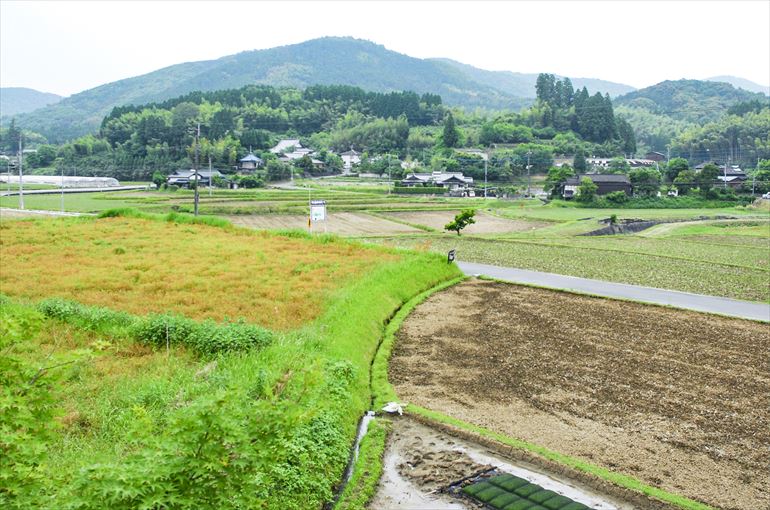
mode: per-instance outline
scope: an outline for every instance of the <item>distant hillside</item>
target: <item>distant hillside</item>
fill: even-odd
[[[761,93],[770,95],[770,85],[762,85],[752,81],[743,78],[725,75],[723,76],[718,76],[707,78],[707,81],[722,82],[731,84],[733,87],[742,89],[750,92]]]
[[[63,97],[56,94],[41,92],[30,88],[14,87],[4,87],[0,89],[0,116],[12,116],[33,111],[46,106],[59,102]]]
[[[104,116],[115,106],[160,101],[197,90],[206,91],[235,88],[250,84],[265,84],[275,86],[303,87],[314,84],[346,84],[380,92],[410,90],[420,93],[430,92],[441,95],[446,104],[473,107],[517,109],[529,105],[531,101],[479,82],[456,68],[440,62],[414,58],[388,50],[383,46],[357,39],[328,37],[292,45],[263,50],[248,51],[214,60],[178,64],[147,74],[103,85],[74,95],[57,104],[27,115],[17,121],[26,128],[40,132],[53,141],[62,141],[96,130]]]
[[[727,112],[729,107],[739,102],[757,100],[767,100],[767,96],[738,89],[727,83],[696,80],[679,80],[677,81],[665,81],[658,84],[623,95],[613,102],[617,105],[627,106],[645,109],[653,113],[667,115],[675,119],[698,123],[702,123],[716,120]]]
[[[431,59],[437,62],[445,63],[461,71],[466,75],[477,82],[516,96],[531,98],[535,98],[535,85],[538,74],[530,73],[519,73],[507,71],[490,71],[481,69],[449,59]],[[577,89],[585,86],[592,94],[596,92],[607,93],[612,97],[614,97],[637,90],[630,86],[598,79],[584,78],[570,78],[574,88]],[[556,78],[560,79],[564,77],[556,74]]]

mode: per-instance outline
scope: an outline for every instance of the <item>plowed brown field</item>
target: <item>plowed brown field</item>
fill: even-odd
[[[401,328],[391,364],[390,378],[402,399],[635,477],[647,483],[724,509],[756,510],[770,507],[770,328],[767,324],[505,284],[473,280],[437,294],[418,307]]]

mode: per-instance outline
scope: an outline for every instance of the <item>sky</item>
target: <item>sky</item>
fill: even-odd
[[[0,87],[28,87],[65,96],[117,80],[138,75],[181,62],[212,59],[239,52],[296,43],[321,36],[351,36],[369,40],[417,58],[445,57],[485,69],[532,73],[549,72],[565,76],[599,78],[642,88],[667,79],[701,79],[719,75],[739,76],[764,85],[770,84],[770,1],[541,1],[438,1],[416,2],[332,1],[250,2],[170,1],[41,2],[0,0]]]

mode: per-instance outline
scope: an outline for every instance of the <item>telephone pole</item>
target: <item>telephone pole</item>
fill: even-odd
[[[195,180],[194,197],[194,216],[198,216],[199,202],[199,175],[198,171],[199,165],[199,149],[200,127],[200,122],[197,123],[197,128],[195,132],[195,147],[194,168],[194,172],[193,176]]]
[[[487,170],[489,155],[489,150],[487,149],[484,160],[484,197],[486,200],[487,196]]]
[[[22,135],[20,132],[19,139],[19,152],[18,157],[19,179],[19,209],[25,209],[24,205],[23,188],[23,168],[22,170],[23,162],[23,150]]]
[[[530,161],[531,151],[527,151],[527,176],[528,180],[527,193],[527,198],[529,198],[531,194],[531,184],[530,165]]]

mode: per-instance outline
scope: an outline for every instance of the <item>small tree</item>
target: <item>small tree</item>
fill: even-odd
[[[594,198],[599,187],[588,177],[583,177],[580,184],[578,188],[578,194],[576,198],[577,201],[586,203],[593,201]]]
[[[455,121],[450,111],[447,115],[444,125],[442,136],[443,145],[448,148],[452,148],[457,146],[459,142],[460,135],[455,125]]]
[[[162,185],[166,183],[166,178],[160,171],[156,170],[153,174],[152,177],[152,181],[156,186],[157,189],[160,190],[162,186]]]
[[[677,158],[672,158],[668,163],[666,167],[666,176],[669,181],[672,182],[677,178],[682,171],[689,170],[689,164],[687,160],[678,156]]]
[[[677,189],[679,195],[686,195],[688,191],[696,186],[696,176],[694,172],[690,169],[686,169],[679,172],[672,182]]]
[[[576,153],[573,160],[573,166],[576,172],[585,172],[587,168],[587,164],[585,156],[583,150],[579,149]]]
[[[470,225],[475,223],[474,217],[475,215],[475,210],[471,209],[465,209],[455,216],[454,220],[447,224],[444,228],[449,231],[456,231],[458,236],[460,235],[460,231]]]
[[[656,196],[660,188],[661,178],[660,174],[655,168],[639,168],[630,172],[630,178],[635,194],[650,197]]]
[[[544,191],[550,191],[551,197],[555,198],[560,196],[563,192],[564,186],[568,178],[574,176],[573,170],[567,165],[563,165],[560,167],[551,167],[546,178],[544,186]]]
[[[702,191],[706,192],[713,186],[714,182],[719,175],[719,167],[712,163],[707,163],[703,168],[696,176],[696,181],[699,187]]]

